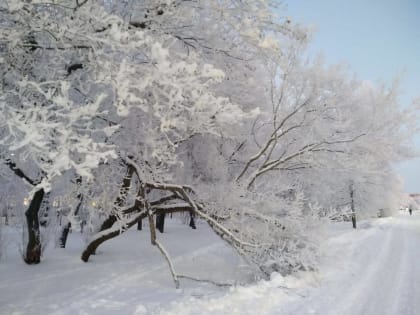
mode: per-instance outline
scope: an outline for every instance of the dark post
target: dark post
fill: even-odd
[[[353,183],[351,183],[350,186],[350,194],[351,202],[352,220],[352,225],[355,230],[356,228],[356,216],[354,202],[354,192]]]

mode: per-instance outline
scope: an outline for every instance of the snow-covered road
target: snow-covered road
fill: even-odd
[[[298,278],[277,276],[271,281],[244,288],[235,289],[221,298],[206,300],[181,302],[159,314],[232,314],[329,315],[420,315],[420,212],[415,212],[412,217],[405,213],[400,213],[396,217],[362,222],[356,231],[343,226],[332,232],[329,240],[325,247],[322,266],[320,272],[301,274]]]
[[[74,314],[124,314],[143,315],[147,314],[174,315],[236,314],[281,315],[420,315],[420,212],[416,212],[411,216],[402,212],[395,217],[361,222],[357,230],[353,230],[349,223],[333,224],[323,251],[321,266],[319,272],[309,272],[287,277],[274,275],[272,281],[264,281],[248,286],[239,286],[227,290],[209,285],[185,281],[181,290],[175,290],[165,263],[155,248],[150,247],[147,235],[134,231],[105,245],[101,252],[87,264],[81,263],[78,257],[82,243],[73,236],[73,241],[66,250],[54,249],[40,266],[25,266],[17,255],[10,253],[0,262],[0,314],[53,314],[57,315]],[[227,281],[245,276],[241,269],[241,261],[215,236],[202,225],[197,233],[174,222],[161,237],[171,250],[176,268],[181,272],[222,281]]]
[[[323,267],[326,277],[319,288],[309,292],[309,296],[290,307],[290,314],[320,314],[343,315],[347,314],[374,315],[420,315],[420,213],[417,212],[411,217],[406,213],[390,218],[376,221],[373,226],[367,223],[354,233],[348,233],[330,241],[330,246],[343,242],[343,248],[336,247],[336,255],[343,251],[348,251],[342,254],[348,262],[336,260],[337,265],[334,267],[334,256],[330,257],[330,263]],[[343,268],[338,268],[342,264]]]

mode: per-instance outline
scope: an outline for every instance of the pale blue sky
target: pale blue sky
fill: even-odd
[[[328,63],[347,62],[360,79],[375,81],[382,80],[389,82],[398,74],[402,74],[401,89],[401,104],[409,107],[413,98],[420,95],[420,0],[283,0],[287,7],[287,13],[293,20],[306,25],[313,25],[316,31],[309,49],[313,53],[322,51]],[[420,192],[420,158],[402,164],[397,167],[405,182],[405,190],[409,192]],[[416,135],[413,145],[420,151],[420,135]]]

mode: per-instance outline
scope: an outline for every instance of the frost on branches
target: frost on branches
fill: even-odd
[[[397,104],[397,86],[379,87],[352,79],[342,66],[325,66],[320,59],[304,60],[307,37],[305,29],[276,14],[282,10],[271,1],[120,1],[30,1],[8,0],[0,5],[0,70],[1,74],[0,107],[0,141],[1,175],[13,177],[13,185],[21,187],[16,199],[25,194],[29,202],[26,212],[27,247],[24,256],[26,263],[40,263],[43,230],[40,226],[40,209],[44,207],[48,217],[47,226],[62,224],[57,231],[60,246],[64,248],[70,229],[84,232],[88,240],[81,259],[86,262],[102,243],[145,221],[149,224],[151,244],[165,257],[177,287],[180,277],[156,231],[163,231],[165,215],[184,212],[194,230],[196,220],[203,220],[263,277],[275,271],[283,273],[316,268],[323,227],[333,220],[345,219],[351,207],[358,217],[373,216],[378,210],[392,208],[401,195],[391,164],[411,156],[408,140],[417,123],[413,110],[401,110]],[[48,207],[48,199],[59,206]]]

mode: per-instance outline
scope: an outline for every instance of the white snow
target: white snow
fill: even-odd
[[[411,315],[420,314],[420,303],[418,298],[420,294],[420,212],[411,217],[405,212],[396,217],[362,222],[358,230],[352,230],[349,225],[337,224],[340,228],[331,232],[331,236],[324,249],[325,255],[321,270],[315,273],[303,273],[297,276],[282,277],[276,274],[271,281],[262,281],[256,285],[235,288],[222,297],[206,299],[197,299],[185,298],[184,301],[174,303],[170,307],[158,313],[161,314],[270,314],[369,315],[387,314],[391,315]]]
[[[22,262],[11,241],[19,238],[10,228],[3,236],[9,244],[8,249],[0,262],[0,314],[186,314],[276,314],[369,315],[373,314],[406,315],[420,314],[420,213],[415,211],[411,217],[405,212],[394,217],[360,222],[357,230],[353,230],[350,223],[332,223],[328,240],[323,247],[323,257],[320,270],[316,272],[307,272],[285,277],[275,273],[270,281],[260,281],[255,284],[233,287],[226,289],[210,284],[181,279],[181,289],[175,290],[166,262],[157,249],[151,246],[147,228],[140,232],[134,229],[119,237],[104,244],[89,263],[82,263],[79,258],[83,243],[80,233],[72,233],[66,250],[49,248],[42,263],[36,266],[27,266]],[[165,233],[157,235],[172,257],[176,271],[180,273],[221,282],[246,282],[250,280],[250,271],[236,255],[202,223],[194,230],[172,218],[165,223]]]

